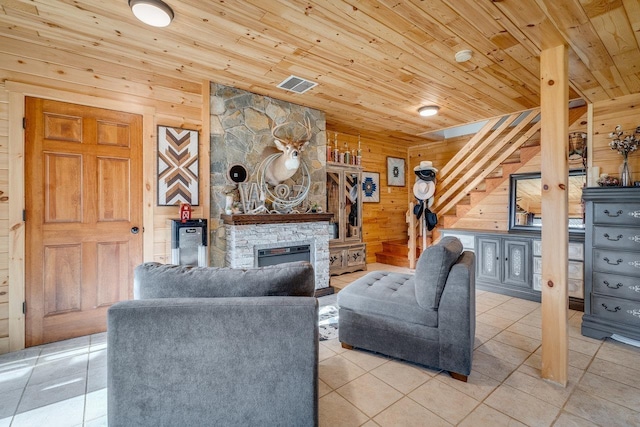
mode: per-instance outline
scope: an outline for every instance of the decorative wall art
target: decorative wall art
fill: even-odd
[[[379,173],[373,172],[362,172],[362,178],[363,202],[380,202],[380,194]]]
[[[157,170],[158,206],[173,206],[188,203],[194,206],[199,205],[199,181],[198,140],[198,131],[164,126],[158,126],[158,157]]]
[[[387,186],[399,186],[403,187],[406,185],[405,180],[405,160],[400,158],[387,157]]]

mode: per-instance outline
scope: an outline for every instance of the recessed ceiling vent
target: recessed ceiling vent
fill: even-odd
[[[290,91],[301,94],[309,90],[317,85],[317,83],[295,76],[291,75],[279,84],[278,83],[277,87]]]

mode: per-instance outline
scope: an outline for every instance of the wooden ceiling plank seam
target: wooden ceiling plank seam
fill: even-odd
[[[98,59],[92,59],[91,68],[87,68],[86,58],[73,52],[69,52],[57,49],[53,49],[20,40],[9,39],[0,35],[0,51],[14,55],[19,55],[25,58],[36,59],[47,57],[49,63],[70,66],[82,70],[91,71],[95,73],[138,83],[149,84],[157,84],[179,90],[187,93],[200,95],[201,91],[201,80],[188,81],[183,75],[173,76],[163,75],[153,71],[149,72],[141,68],[136,68],[132,65],[126,66]],[[179,82],[179,87],[174,86]]]
[[[112,90],[135,95],[140,97],[167,101],[197,108],[203,104],[201,95],[194,95],[157,85],[151,88],[148,84],[140,84],[106,76],[100,76],[86,70],[76,70],[71,67],[61,67],[57,65],[28,59],[0,52],[0,60],[3,64],[4,69],[17,72],[21,72],[28,75],[35,75],[46,76],[53,80],[71,80],[80,85],[92,87],[96,87],[96,82],[100,81]]]
[[[492,88],[492,84],[491,83],[495,84],[499,84],[500,82],[498,81],[494,81],[496,82],[492,82],[488,84],[490,88],[491,86]],[[448,70],[442,70],[446,72]],[[524,106],[520,106],[521,109]],[[537,82],[537,77],[536,80]]]
[[[510,56],[496,46],[490,43],[484,46],[484,51],[478,52],[472,59],[468,65],[476,64],[481,70],[486,66],[491,66],[500,67],[505,69],[505,75],[508,75],[512,69],[519,69],[526,73],[531,74],[528,79],[529,82],[535,81],[537,83],[531,88],[537,88],[538,84],[538,77],[534,73],[527,70],[515,61],[510,58]],[[469,29],[474,28],[470,23],[466,22],[453,28],[453,30],[447,33],[450,40],[453,36],[462,41],[461,45],[483,45],[480,34],[469,34],[465,36],[460,35],[461,30],[469,33]],[[437,43],[433,42],[429,44],[429,52],[436,55],[442,59],[450,58],[453,54],[450,47],[443,47],[436,52],[433,48]],[[497,58],[482,65],[477,65],[477,58],[485,58],[485,51],[494,52],[502,52],[503,59]],[[516,78],[512,79],[497,79],[494,84],[506,83],[510,88]],[[400,6],[409,7],[409,4],[400,4],[394,1],[391,9],[397,12]],[[459,65],[460,68],[464,70],[465,65]],[[437,42],[442,44],[442,39]],[[442,27],[441,23],[436,23]],[[470,43],[469,39],[474,39]],[[451,27],[450,23],[447,28]],[[457,34],[454,30],[458,30]]]
[[[546,13],[549,19],[559,31],[581,60],[585,63],[608,93],[615,91],[615,87],[622,83],[620,89],[622,94],[630,93],[623,81],[606,79],[608,75],[614,77],[617,73],[607,69],[614,62],[606,48],[578,0],[568,0],[560,3],[555,0],[535,0]]]

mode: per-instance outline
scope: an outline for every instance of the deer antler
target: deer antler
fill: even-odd
[[[304,134],[299,137],[294,134],[293,129],[290,136],[288,133],[280,137],[276,135],[277,130],[289,124],[291,122],[284,122],[272,128],[271,133],[274,139],[280,140],[286,143],[298,146],[309,141],[312,135],[311,124],[309,118],[305,116],[305,122],[303,123],[298,122],[304,129]]]

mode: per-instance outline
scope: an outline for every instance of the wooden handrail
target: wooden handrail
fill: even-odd
[[[499,155],[500,163],[491,162],[492,158],[502,150],[511,154],[533,135],[527,132],[529,136],[525,139],[519,138],[517,142],[511,141],[539,115],[540,109],[536,108],[525,112],[514,113],[505,120],[498,129],[490,133],[490,128],[473,143],[474,148],[481,140],[482,142],[475,151],[469,152],[469,143],[464,146],[456,156],[451,159],[443,169],[452,171],[448,176],[438,181],[436,192],[437,197],[431,210],[444,214],[462,199],[472,189],[487,176],[509,156]],[[474,186],[466,185],[465,190],[460,190],[473,176],[482,178],[473,180]],[[466,153],[467,157],[458,164],[451,165],[453,161],[460,161],[459,153]],[[508,128],[518,118],[522,119],[515,127]],[[473,165],[462,176],[463,170],[473,163]],[[502,137],[497,142],[492,144],[498,137]],[[503,149],[510,144],[512,145],[505,150]],[[501,135],[508,130],[507,135]]]

